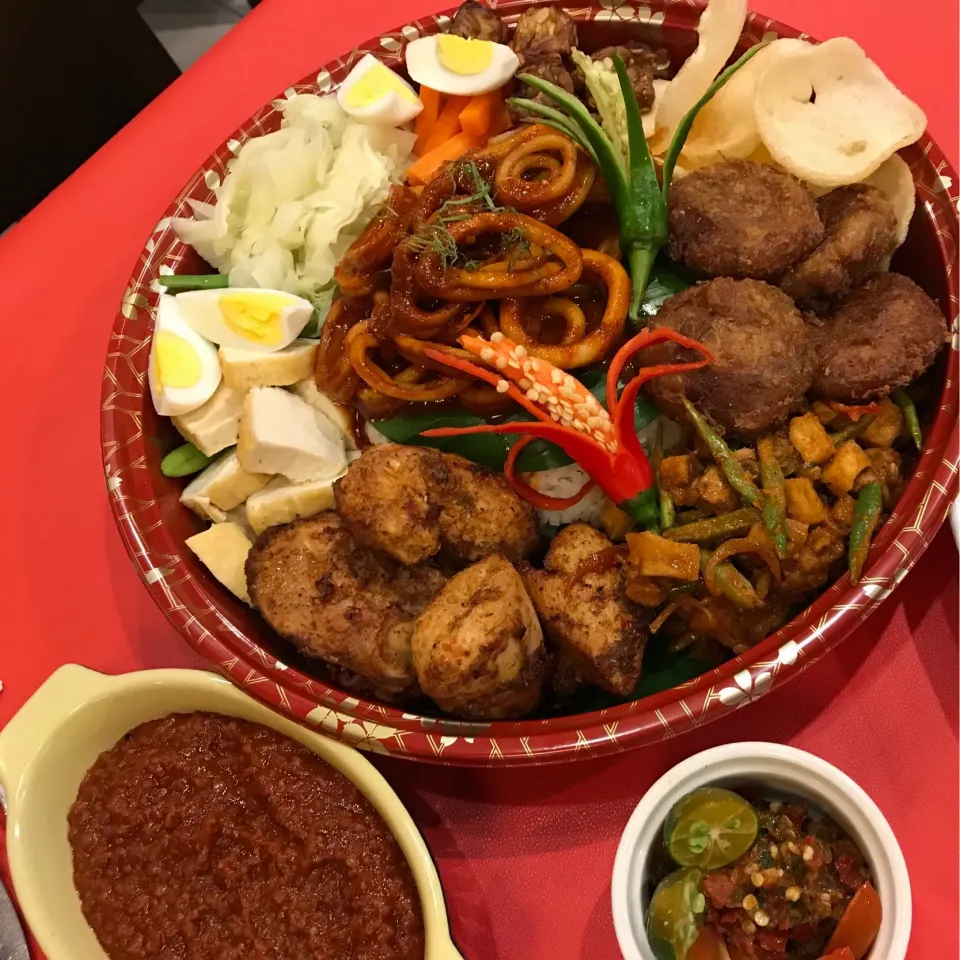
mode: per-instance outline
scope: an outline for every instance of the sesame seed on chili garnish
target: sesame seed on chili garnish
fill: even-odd
[[[497,369],[502,371],[506,369],[508,365],[508,360],[504,357],[500,357],[496,359],[496,364]]]
[[[518,385],[521,389],[525,391],[531,389],[532,385],[532,381],[528,378],[524,377],[517,381]]]
[[[527,354],[526,348],[522,345],[517,345],[514,352],[518,358],[524,358]]]
[[[551,380],[553,383],[558,385],[563,383],[564,377],[563,371],[555,367],[551,372]]]
[[[490,342],[500,342],[504,340],[504,333],[497,331],[492,333],[490,337]]]
[[[509,389],[509,385],[508,381],[502,379],[498,381],[496,387],[496,391],[501,394],[506,393]]]
[[[530,365],[531,369],[535,372],[539,371],[540,367],[540,362],[536,359],[530,360]]]
[[[490,362],[494,358],[495,354],[492,348],[488,347],[484,347],[481,351],[480,357],[486,362]]]
[[[531,388],[526,391],[526,397],[530,400],[535,402],[538,398],[538,393],[535,388]]]

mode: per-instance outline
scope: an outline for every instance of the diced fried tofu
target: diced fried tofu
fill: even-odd
[[[903,414],[899,407],[889,399],[885,399],[882,403],[882,410],[876,417],[864,430],[861,435],[862,442],[871,447],[889,448],[901,434],[904,424]]]
[[[697,544],[678,543],[650,532],[642,532],[634,534],[627,534],[627,540],[631,563],[641,576],[662,577],[690,581],[695,581],[699,578],[700,568],[700,551]]]
[[[692,456],[684,454],[667,457],[662,461],[660,468],[660,477],[662,485],[668,487],[680,487],[685,486],[692,482],[695,476],[694,464]]]
[[[632,517],[618,507],[611,500],[606,499],[601,510],[600,521],[603,530],[613,542],[622,542],[629,531],[633,529],[636,524]]]
[[[865,469],[870,466],[870,460],[860,446],[855,441],[847,441],[841,445],[827,467],[822,471],[821,480],[836,496],[841,496],[850,492],[858,475]]]
[[[737,506],[738,500],[737,495],[718,466],[711,464],[697,480],[695,485],[699,499],[708,505],[722,511],[731,510]]]
[[[790,440],[802,456],[805,463],[815,464],[824,462],[835,454],[835,446],[827,433],[821,420],[813,413],[807,413],[802,416],[793,418],[790,422],[789,431]]]
[[[786,510],[788,518],[810,525],[822,522],[826,514],[825,506],[814,488],[812,481],[805,478],[790,478],[785,481]]]

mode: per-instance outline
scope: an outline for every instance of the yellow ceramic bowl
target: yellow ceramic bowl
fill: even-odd
[[[389,825],[411,867],[421,902],[425,928],[425,960],[463,960],[451,941],[440,882],[432,858],[414,822],[384,778],[358,752],[280,716],[237,690],[229,681],[209,673],[190,670],[155,670],[110,677],[70,664],[54,673],[0,734],[0,779],[7,796],[7,846],[14,887],[26,919],[48,960],[106,960],[106,955],[84,918],[72,878],[72,855],[68,840],[67,816],[83,777],[96,758],[137,725],[169,714],[204,710],[262,723],[305,745],[351,780]]]

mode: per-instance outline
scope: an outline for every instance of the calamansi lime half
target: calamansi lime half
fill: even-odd
[[[703,870],[713,870],[730,864],[747,852],[756,838],[758,825],[756,813],[749,803],[737,794],[721,788],[707,787],[696,790],[679,801],[670,812],[664,826],[664,838],[669,854],[678,865],[686,867],[698,867]]]
[[[656,888],[650,902],[646,920],[646,930],[649,943],[657,960],[685,960],[688,952],[697,939],[705,917],[705,899],[701,889],[702,871],[694,867],[675,871],[667,876]]]

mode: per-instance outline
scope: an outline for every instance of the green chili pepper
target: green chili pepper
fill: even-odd
[[[743,610],[751,610],[762,606],[762,601],[750,581],[742,574],[728,561],[724,561],[717,566],[715,572],[715,582],[722,595],[731,601],[734,605]],[[705,570],[711,555],[711,551],[701,548],[701,571]]]
[[[858,583],[869,552],[872,538],[878,523],[882,507],[882,485],[878,480],[865,485],[860,492],[855,506],[849,541],[849,571],[852,584]]]
[[[663,531],[675,525],[676,517],[675,505],[669,493],[665,491],[661,483],[660,472],[663,456],[663,430],[661,424],[657,430],[653,454],[653,463],[655,480],[659,499],[660,519],[660,526]]]
[[[874,414],[864,414],[855,421],[851,422],[849,425],[838,431],[829,434],[830,438],[836,447],[844,442],[859,437],[876,418]]]
[[[559,130],[579,144],[596,163],[608,186],[619,227],[621,252],[628,263],[632,282],[630,317],[638,325],[647,282],[657,253],[667,240],[667,205],[671,180],[676,163],[698,112],[738,70],[762,49],[763,43],[754,46],[718,76],[702,98],[681,120],[665,155],[662,176],[659,180],[643,133],[640,109],[624,63],[619,53],[612,56],[623,100],[627,137],[626,150],[621,148],[591,115],[580,100],[557,85],[530,74],[519,74],[518,79],[548,97],[556,106],[548,106],[529,99],[511,98],[510,103],[534,115],[545,124]]]
[[[168,289],[177,291],[207,289],[217,289],[229,287],[229,276],[221,274],[211,274],[209,275],[162,275],[157,278],[159,283]]]
[[[786,505],[785,488],[785,479],[777,456],[773,439],[769,437],[758,440],[757,447],[764,501],[762,511],[763,525],[774,544],[778,556],[782,559],[786,557],[788,547],[785,509]]]
[[[185,477],[196,473],[204,469],[213,459],[204,454],[191,443],[186,443],[167,454],[161,461],[161,473],[167,477]]]
[[[702,510],[694,509],[677,512],[675,524],[677,526],[688,524],[706,518],[710,515]]]
[[[741,509],[678,526],[674,526],[664,531],[663,536],[675,542],[690,543],[698,543],[726,539],[747,533],[752,526],[761,521],[761,515],[754,508],[741,508]]]
[[[922,432],[916,408],[912,400],[903,389],[897,389],[892,393],[892,398],[902,411],[909,432],[918,450],[922,450],[923,442]]]
[[[700,437],[705,443],[730,484],[748,506],[762,507],[762,496],[760,490],[746,474],[742,466],[724,440],[712,428],[703,416],[685,396],[683,404]]]

